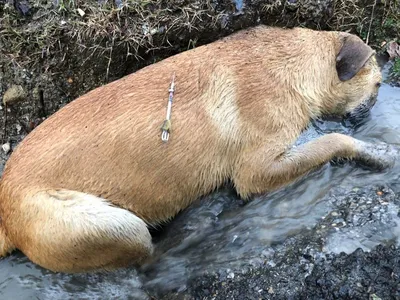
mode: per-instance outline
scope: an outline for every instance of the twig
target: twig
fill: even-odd
[[[4,115],[3,132],[2,143],[3,145],[6,141],[7,127],[7,106],[5,102],[4,105]]]
[[[377,0],[375,0],[372,8],[371,17],[370,21],[367,35],[366,40],[366,44],[369,44],[369,39],[372,23],[374,15],[375,8],[377,3]]]
[[[44,91],[41,89],[39,89],[38,92],[38,98],[39,106],[39,113],[41,118],[45,118],[47,115],[44,99]]]
[[[112,45],[110,51],[110,55],[107,67],[106,76],[106,82],[108,82],[109,72],[110,67],[112,59],[112,56],[114,44],[114,37],[113,35],[112,41]]]

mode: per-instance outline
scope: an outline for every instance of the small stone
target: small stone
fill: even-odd
[[[22,129],[22,126],[19,124],[16,125],[17,134],[21,134],[20,133]]]
[[[273,260],[269,260],[267,263],[269,266],[274,267],[276,266],[276,264]]]
[[[381,298],[375,294],[373,294],[369,296],[372,298],[370,299],[375,300],[381,300]]]
[[[235,276],[233,272],[230,272],[227,277],[227,278],[232,279],[234,279]]]
[[[17,10],[23,15],[25,16],[26,15],[30,12],[31,7],[28,1],[26,0],[21,0],[19,1],[15,1],[14,5]]]
[[[6,155],[7,154],[8,154],[11,149],[10,143],[8,142],[2,145],[2,149]]]
[[[382,196],[383,194],[383,192],[382,191],[378,191],[376,192],[378,196]]]
[[[269,295],[270,294],[274,294],[274,290],[271,286],[268,290]]]
[[[23,87],[20,85],[13,85],[4,93],[3,98],[3,104],[9,104],[17,102],[24,100],[27,96],[27,94]]]
[[[345,220],[342,218],[338,218],[334,220],[333,219],[333,223],[341,223]]]
[[[80,16],[82,17],[86,14],[85,13],[82,9],[78,8],[77,10]]]
[[[334,212],[331,213],[332,216],[338,216],[339,214],[338,213],[334,211]]]

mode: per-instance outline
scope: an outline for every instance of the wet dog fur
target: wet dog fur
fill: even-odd
[[[220,40],[171,57],[142,69],[128,76],[93,90],[68,104],[41,124],[20,143],[7,162],[0,186],[0,254],[4,256],[18,248],[35,263],[50,270],[65,272],[81,272],[143,264],[151,256],[153,247],[148,227],[166,222],[196,199],[214,190],[230,179],[238,193],[244,200],[256,193],[264,193],[286,185],[334,158],[358,159],[374,167],[385,168],[386,162],[367,152],[366,144],[351,137],[336,133],[328,134],[299,147],[291,147],[299,135],[313,119],[327,115],[344,116],[373,105],[381,80],[381,74],[372,49],[359,38],[348,33],[317,31],[299,28],[283,29],[260,26],[238,32]],[[173,73],[177,76],[172,115],[172,132],[168,143],[161,142],[160,127],[165,117],[169,84]]]

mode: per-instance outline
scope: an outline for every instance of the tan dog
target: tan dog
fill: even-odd
[[[246,198],[255,193],[263,193],[287,184],[336,157],[353,158],[382,169],[391,163],[368,150],[368,144],[340,134],[328,134],[300,147],[290,148],[311,119],[327,115],[341,116],[372,106],[381,81],[381,75],[372,50],[357,37],[346,33],[292,29],[288,30],[259,26],[232,35],[219,41],[174,56],[88,93],[64,107],[40,125],[21,142],[7,163],[0,186],[0,254],[5,255],[17,248],[39,265],[54,271],[77,272],[142,264],[152,253],[151,235],[146,227],[168,221],[197,198],[216,189],[230,179],[241,197]],[[173,129],[169,142],[162,143],[160,127],[165,117],[169,85],[173,73],[176,73],[176,89],[172,113]]]

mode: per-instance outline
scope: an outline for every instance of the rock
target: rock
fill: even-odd
[[[30,13],[31,7],[28,1],[26,0],[16,0],[18,1],[14,1],[14,6],[17,10],[18,11],[24,16]]]
[[[21,134],[20,133],[22,129],[22,126],[19,124],[16,125],[17,134]]]
[[[12,85],[4,94],[3,98],[3,102],[6,106],[6,104],[10,104],[25,100],[27,96],[27,94],[23,87],[20,85]]]
[[[6,155],[7,154],[8,154],[11,149],[10,143],[8,142],[2,145],[2,149]]]
[[[83,17],[85,16],[85,13],[82,9],[78,8],[77,10],[80,16]]]

